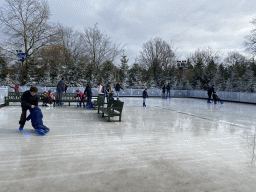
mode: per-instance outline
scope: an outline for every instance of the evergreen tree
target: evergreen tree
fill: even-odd
[[[232,71],[231,74],[230,79],[229,77],[226,83],[226,89],[224,90],[228,91],[233,92],[239,91],[238,88],[238,77],[235,71]]]
[[[243,82],[244,91],[249,92],[255,92],[256,88],[255,81],[254,73],[251,69],[247,69],[242,79],[243,79],[242,83]]]
[[[27,79],[26,86],[28,86],[37,85],[38,83],[37,75],[38,77],[37,70],[37,64],[35,58],[30,58],[29,63],[27,77],[28,75],[28,81]]]
[[[120,68],[119,71],[120,80],[126,88],[128,85],[128,71],[129,67],[127,63],[128,63],[129,59],[126,59],[127,56],[124,55],[124,52],[121,59],[120,58],[121,64],[119,67]]]
[[[0,79],[1,81],[5,79],[8,73],[7,70],[7,64],[5,59],[1,56],[0,57]]]
[[[215,75],[217,69],[217,65],[215,64],[213,60],[212,60],[206,65],[202,78],[202,83],[203,89],[206,89],[204,90],[208,89],[208,86],[209,88],[212,83],[213,85],[213,79]]]
[[[129,86],[133,88],[137,88],[137,87],[141,86],[142,80],[142,74],[141,72],[142,70],[138,63],[135,62],[131,67],[128,72],[128,78]]]
[[[193,69],[194,74],[193,75],[191,84],[193,88],[198,89],[200,87],[201,89],[202,79],[203,71],[204,71],[202,59],[198,59],[195,66],[194,67],[194,71]]]
[[[104,84],[110,82],[114,80],[114,64],[110,61],[106,61],[105,63],[104,61],[102,68],[103,66],[101,73],[102,80]]]
[[[225,89],[225,80],[222,76],[220,72],[220,65],[217,69],[211,85],[215,85],[216,90],[219,91],[224,91]]]

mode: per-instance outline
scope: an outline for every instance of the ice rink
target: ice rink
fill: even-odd
[[[31,121],[27,122],[23,132],[18,131],[19,126],[18,122],[21,114],[20,104],[0,108],[0,192],[14,192],[18,191],[35,192],[79,191],[84,192],[110,192],[114,191],[127,192],[216,192],[239,191],[243,192],[256,191],[255,143],[256,127],[256,105],[230,102],[226,102],[222,105],[207,104],[206,100],[200,99],[174,98],[169,99],[149,98],[146,102],[147,107],[142,107],[142,98],[120,98],[124,105],[121,123],[116,116],[109,122],[94,110],[78,108],[74,105],[70,106],[66,104],[62,107],[41,107],[44,117],[43,122],[51,131],[44,136],[37,135],[31,125]]]

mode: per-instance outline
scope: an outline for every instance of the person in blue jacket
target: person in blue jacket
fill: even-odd
[[[146,98],[149,98],[147,92],[147,88],[145,88],[145,90],[143,92],[143,108],[145,106],[146,107],[145,101],[146,103]]]
[[[38,107],[39,106],[36,106],[32,109],[28,109],[30,110],[30,114],[26,119],[28,122],[31,118],[31,121],[32,125],[36,132],[41,135],[46,135],[44,134],[48,132],[51,130],[44,125],[43,124],[43,115],[41,111]]]

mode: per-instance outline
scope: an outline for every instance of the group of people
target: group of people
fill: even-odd
[[[163,85],[162,90],[163,90],[162,93],[163,93],[162,96],[163,99],[167,99],[167,98],[169,94],[169,100],[171,98],[170,93],[170,91],[171,87],[169,82],[167,86]],[[165,91],[167,90],[167,95],[165,95]]]
[[[38,89],[33,86],[29,90],[25,91],[21,97],[21,101],[22,113],[19,122],[20,126],[19,130],[22,131],[24,127],[26,121],[31,119],[32,125],[37,132],[42,135],[50,131],[50,129],[43,125],[43,120],[42,122],[43,115],[41,111],[38,107],[39,96],[37,95]],[[57,93],[56,100],[51,90],[47,92],[45,90],[41,96],[41,100],[43,100],[43,106],[47,106],[47,103],[52,104],[52,103],[60,105],[64,105],[61,103],[63,94],[66,90],[67,85],[64,81],[63,77],[59,82],[57,86]],[[78,107],[81,107],[82,103],[85,108],[85,99],[86,95],[88,99],[88,108],[93,108],[92,100],[92,93],[91,88],[89,83],[87,83],[86,89],[84,90],[84,94],[81,90],[76,90],[77,95],[73,97],[79,97],[80,99]],[[109,82],[104,86],[102,82],[98,82],[98,89],[99,87],[98,94],[100,95],[104,95],[108,102],[114,99],[114,92],[112,89],[111,83]],[[214,104],[217,104],[218,100],[222,105],[223,103],[214,91],[215,87],[214,84],[208,91],[208,99],[207,103],[210,103],[211,97],[213,93]],[[170,96],[170,83],[165,87],[165,84],[163,87],[163,98],[167,99],[168,95]],[[148,98],[147,88],[145,88],[142,95],[143,99],[143,107],[146,107],[146,98]],[[116,95],[119,100],[119,93],[120,89],[123,89],[120,84],[120,82],[118,82],[115,87]],[[15,88],[15,92],[19,92],[19,86],[15,85],[15,86],[11,88]],[[26,117],[28,109],[30,112],[30,116]],[[167,89],[167,96],[165,96],[165,89]]]
[[[31,88],[23,93],[21,97],[21,103],[22,111],[19,123],[20,125],[19,130],[22,131],[26,122],[27,121],[31,120],[32,125],[36,132],[41,135],[44,135],[51,130],[43,124],[43,115],[40,108],[38,108],[39,96],[37,95],[38,91],[37,87],[32,86]],[[62,100],[63,93],[67,91],[66,87],[67,87],[63,77],[57,84],[57,91],[56,100],[51,90],[47,91],[49,92],[44,91],[42,95],[40,95],[41,99],[43,102],[43,106],[48,106],[47,103],[51,104],[52,103],[60,105],[63,105]],[[80,104],[77,106],[81,108],[82,102],[85,108],[85,94],[88,99],[88,108],[93,108],[93,105],[91,101],[92,95],[91,87],[89,83],[87,83],[86,89],[84,90],[84,94],[81,90],[76,90],[77,95],[75,97],[80,97]],[[97,94],[104,94],[106,97],[108,102],[113,99],[114,93],[111,86],[110,81],[105,87],[101,81],[98,85],[99,90]],[[119,99],[119,93],[120,89],[124,89],[120,86],[120,82],[118,82],[115,87],[117,95],[117,99]],[[15,92],[18,92],[18,85],[15,85]],[[27,110],[30,110],[30,114],[27,118]]]
[[[215,89],[215,85],[211,85],[213,86],[209,89],[208,90],[207,94],[208,92],[208,99],[207,103],[212,103],[210,101],[211,99],[212,93],[213,95],[214,104],[217,104],[217,100],[218,102],[219,100],[222,105],[223,103],[220,98],[219,98],[214,90]]]

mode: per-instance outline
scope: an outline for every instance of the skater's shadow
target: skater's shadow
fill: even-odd
[[[23,135],[24,136],[33,135],[37,135],[39,136],[36,131],[32,128],[30,129],[29,127],[28,129],[24,129],[21,131],[18,129],[1,129],[1,130],[0,134],[3,135],[7,136],[8,138],[8,135],[17,136]]]

